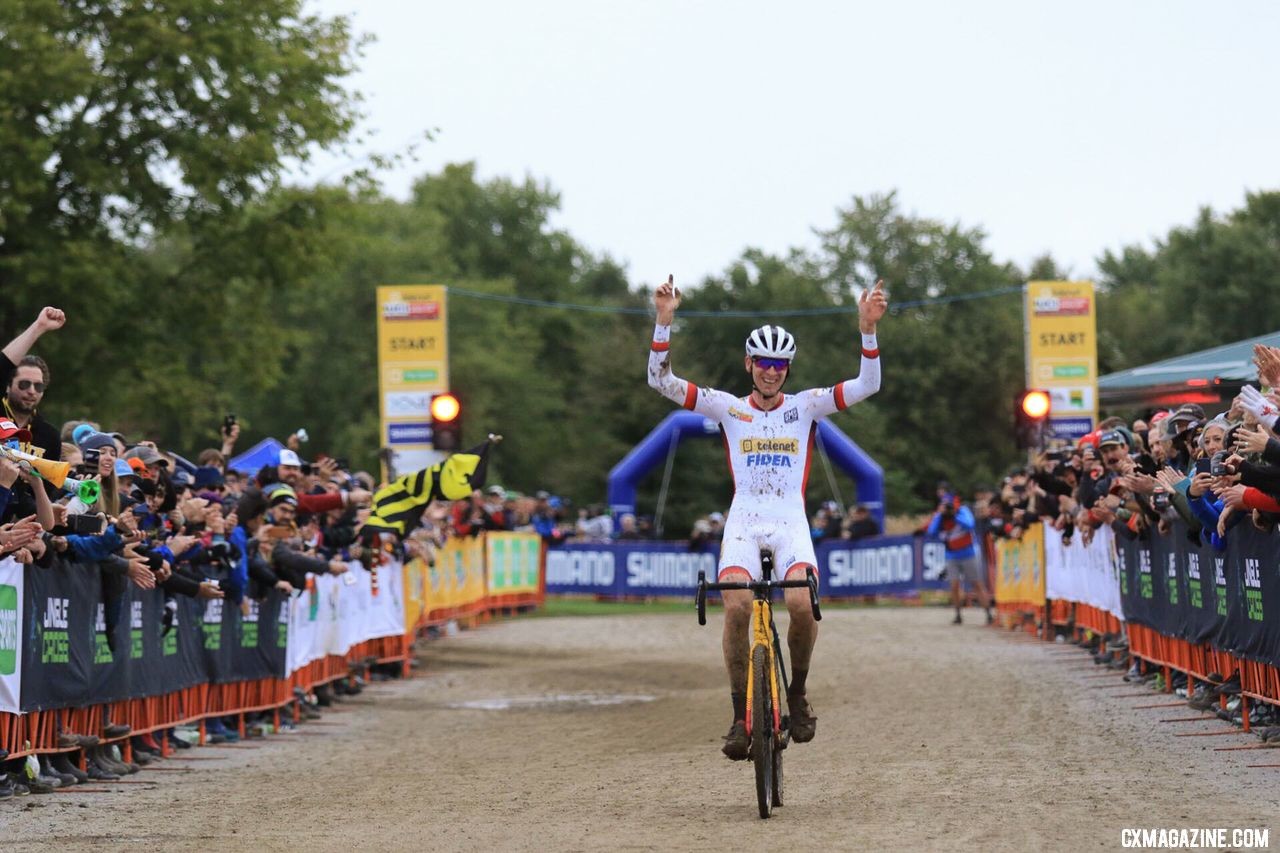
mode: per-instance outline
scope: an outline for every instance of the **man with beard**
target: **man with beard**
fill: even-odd
[[[38,415],[38,408],[42,402],[50,381],[49,367],[40,357],[29,354],[29,350],[44,333],[61,328],[65,322],[65,314],[57,308],[45,307],[27,329],[5,346],[0,361],[0,379],[6,388],[1,415],[16,427],[14,433],[20,436],[18,450],[53,461],[61,460],[61,439],[58,429]],[[37,511],[35,498],[29,486],[20,481],[14,483],[12,496],[0,520],[7,521],[28,516]],[[45,489],[51,500],[58,498],[58,490],[45,483]]]

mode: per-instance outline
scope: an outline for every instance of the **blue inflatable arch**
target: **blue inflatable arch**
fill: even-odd
[[[719,429],[716,423],[697,413],[680,410],[669,415],[611,469],[608,479],[608,498],[611,511],[615,516],[636,511],[636,493],[639,482],[655,467],[664,463],[672,445],[689,438],[720,437]],[[852,477],[856,485],[859,504],[866,504],[883,530],[884,520],[884,480],[882,468],[842,431],[824,419],[818,423],[817,440],[833,463]]]

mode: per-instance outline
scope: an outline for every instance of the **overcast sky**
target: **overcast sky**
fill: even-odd
[[[896,190],[906,212],[984,229],[995,257],[1022,265],[1048,251],[1077,277],[1091,277],[1102,251],[1161,236],[1207,204],[1220,211],[1240,206],[1247,190],[1280,188],[1280,25],[1280,4],[1260,2],[904,2],[677,2],[673,0],[426,3],[413,0],[309,0],[322,14],[353,14],[356,28],[375,37],[350,85],[364,93],[373,150],[394,151],[429,127],[439,129],[436,141],[421,147],[419,160],[383,177],[387,192],[404,199],[414,178],[451,162],[476,161],[481,177],[544,178],[563,194],[558,224],[591,249],[624,262],[634,283],[653,283],[670,272],[689,283],[725,268],[747,246],[778,252],[814,244],[812,229],[832,226],[835,210],[856,195]],[[308,171],[312,179],[332,174],[343,162],[325,156]]]

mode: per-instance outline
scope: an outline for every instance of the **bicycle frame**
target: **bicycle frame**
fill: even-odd
[[[817,592],[817,579],[813,567],[807,567],[805,580],[788,581],[772,579],[773,558],[767,551],[761,553],[762,567],[762,581],[707,583],[704,572],[699,572],[696,603],[700,625],[706,625],[705,610],[707,590],[750,590],[753,594],[751,629],[751,643],[748,650],[747,707],[752,707],[754,692],[754,652],[757,647],[764,646],[770,672],[770,687],[774,731],[781,732],[782,724],[779,697],[785,694],[788,685],[779,636],[772,616],[772,591],[777,588],[808,588],[810,595],[810,604],[815,620],[820,621],[822,617]],[[751,714],[745,720],[748,736],[752,733]]]

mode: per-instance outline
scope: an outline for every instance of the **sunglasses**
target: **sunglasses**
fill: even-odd
[[[45,383],[26,379],[22,379],[17,382],[19,390],[26,391],[33,387],[37,393],[43,393],[47,387]]]
[[[755,357],[752,362],[763,370],[773,369],[780,372],[789,368],[790,361],[787,359],[759,357]]]

